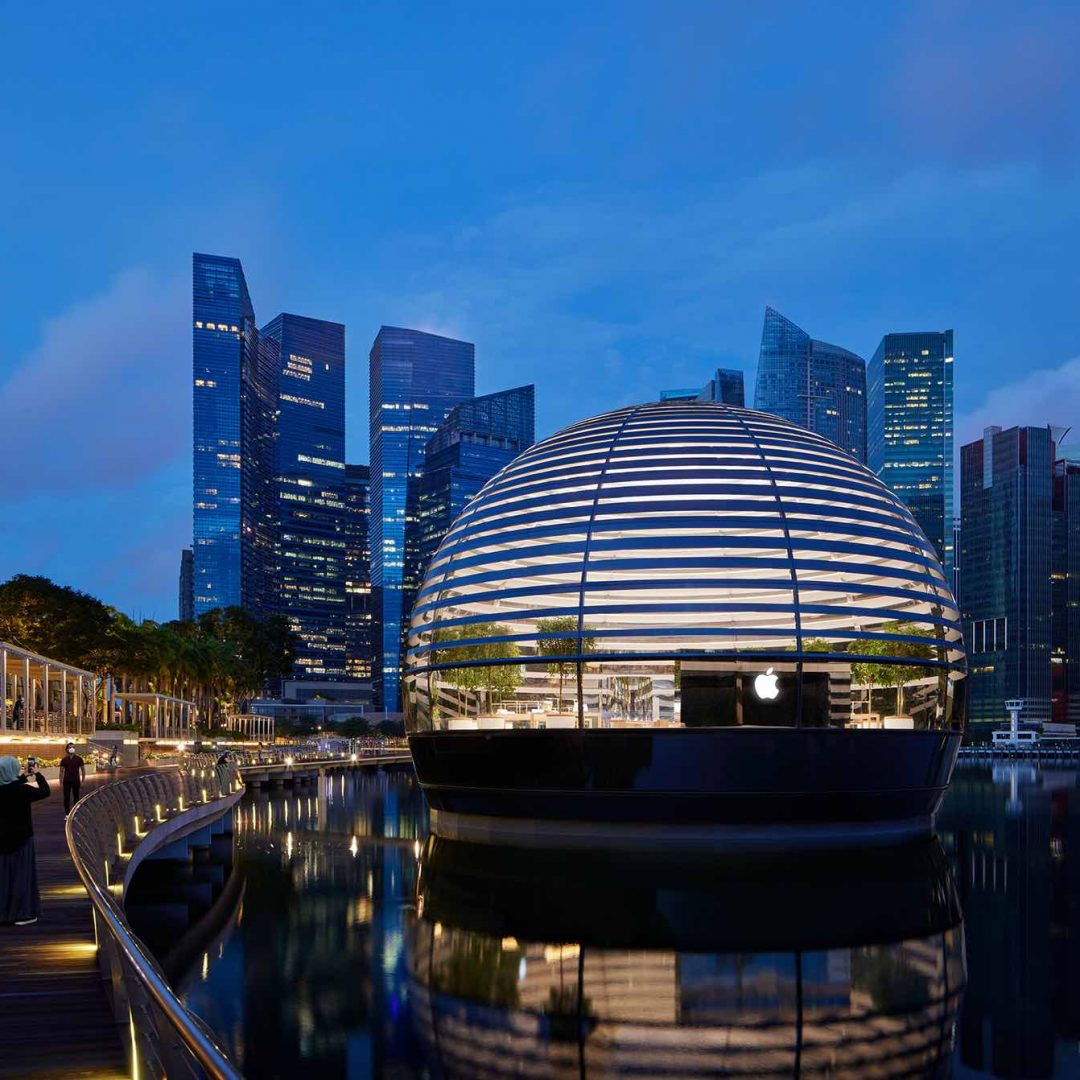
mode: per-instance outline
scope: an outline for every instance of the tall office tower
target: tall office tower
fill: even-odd
[[[824,436],[861,461],[866,461],[866,373],[864,360],[846,349],[813,339],[795,324],[770,307],[766,307],[755,390],[754,408],[784,417]]]
[[[398,711],[402,641],[413,594],[419,583],[418,490],[426,444],[452,407],[474,396],[475,345],[415,330],[385,326],[380,329],[370,352],[370,444],[371,492],[370,533],[371,567],[376,619],[376,700],[388,711]]]
[[[179,576],[178,617],[181,621],[191,621],[194,617],[194,603],[193,588],[194,584],[193,553],[192,548],[184,548],[181,552],[181,556]]]
[[[272,571],[275,536],[273,486],[273,451],[276,402],[276,350],[261,342],[240,260],[197,253],[193,255],[193,394],[194,615],[223,606],[241,606],[259,618],[274,612]]]
[[[369,544],[370,471],[368,466],[345,464],[345,502],[348,514],[345,591],[346,595],[346,670],[350,677],[368,680],[372,678],[374,642]]]
[[[933,543],[948,573],[953,563],[952,521],[953,510],[953,331],[939,332],[893,333],[884,336],[870,361],[867,374],[867,464],[906,503],[929,540]]]
[[[1051,720],[1051,659],[1053,632],[1051,568],[1052,564],[1054,432],[1046,427],[987,428],[981,440],[961,447],[961,605],[969,662],[969,717],[971,722],[1003,720],[1005,699],[1025,699],[1024,720]]]
[[[277,611],[285,617],[296,639],[293,678],[331,681],[346,678],[346,586],[347,510],[345,500],[345,327],[339,323],[283,313],[262,328],[261,339],[276,349],[277,413],[274,472],[275,509],[278,529],[275,555]]]
[[[954,515],[951,528],[953,557],[952,578],[952,586],[954,595],[958,600],[960,596],[961,563],[960,558],[961,526],[961,518]]]
[[[661,390],[659,401],[674,401],[683,400],[724,403],[741,407],[745,406],[743,372],[736,369],[717,369],[714,377],[707,382],[700,390],[682,388]]]
[[[489,479],[535,441],[535,389],[532,384],[476,398],[454,407],[427,444],[418,498],[421,575],[455,519]]]
[[[1054,462],[1053,493],[1053,545],[1051,579],[1052,583],[1052,648],[1051,663],[1052,721],[1062,723],[1080,724],[1080,463],[1062,459]]]
[[[741,408],[745,406],[744,379],[742,370],[720,368],[699,393],[696,400],[728,404]]]

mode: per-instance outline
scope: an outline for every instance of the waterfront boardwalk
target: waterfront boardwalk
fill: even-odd
[[[97,962],[90,901],[78,877],[67,848],[64,830],[63,798],[55,767],[45,771],[53,794],[33,807],[38,872],[42,898],[42,915],[37,923],[27,927],[0,926],[0,1077],[127,1078],[125,1054]],[[89,777],[83,793],[108,780],[101,777]]]

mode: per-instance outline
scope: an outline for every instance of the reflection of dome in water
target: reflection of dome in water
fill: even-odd
[[[963,654],[957,609],[940,562],[906,507],[868,470],[823,438],[770,415],[709,403],[661,403],[623,409],[576,424],[528,449],[491,481],[460,516],[434,556],[412,612],[405,691],[407,719],[419,775],[437,812],[488,817],[637,820],[741,824],[891,820],[904,830],[925,826],[948,777],[963,720]],[[646,808],[645,791],[670,797]],[[847,799],[842,793],[857,785],[863,796]],[[749,794],[771,796],[754,808]]]
[[[965,975],[959,902],[943,853],[936,842],[846,858],[749,862],[646,860],[530,853],[436,841],[424,857],[408,957],[413,1018],[428,1054],[451,1076],[573,1075],[940,1076],[949,1061]]]

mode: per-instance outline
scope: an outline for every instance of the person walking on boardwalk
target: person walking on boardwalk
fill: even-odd
[[[12,756],[1,756],[0,761],[0,923],[26,925],[36,922],[40,912],[40,895],[38,886],[31,809],[31,804],[49,796],[50,790],[48,783],[32,761],[28,762],[26,774],[21,774],[18,759]]]
[[[68,743],[65,756],[60,759],[59,765],[60,777],[63,789],[65,817],[79,799],[81,783],[85,778],[85,762],[75,751],[74,743]]]

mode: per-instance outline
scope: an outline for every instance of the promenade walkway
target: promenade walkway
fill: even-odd
[[[123,1046],[96,960],[91,905],[68,852],[65,838],[62,792],[51,768],[47,773],[53,796],[33,806],[38,870],[43,904],[42,916],[36,924],[24,927],[0,926],[0,1077],[39,1078],[120,1078],[128,1076]],[[84,787],[84,793],[108,779],[92,776]]]

